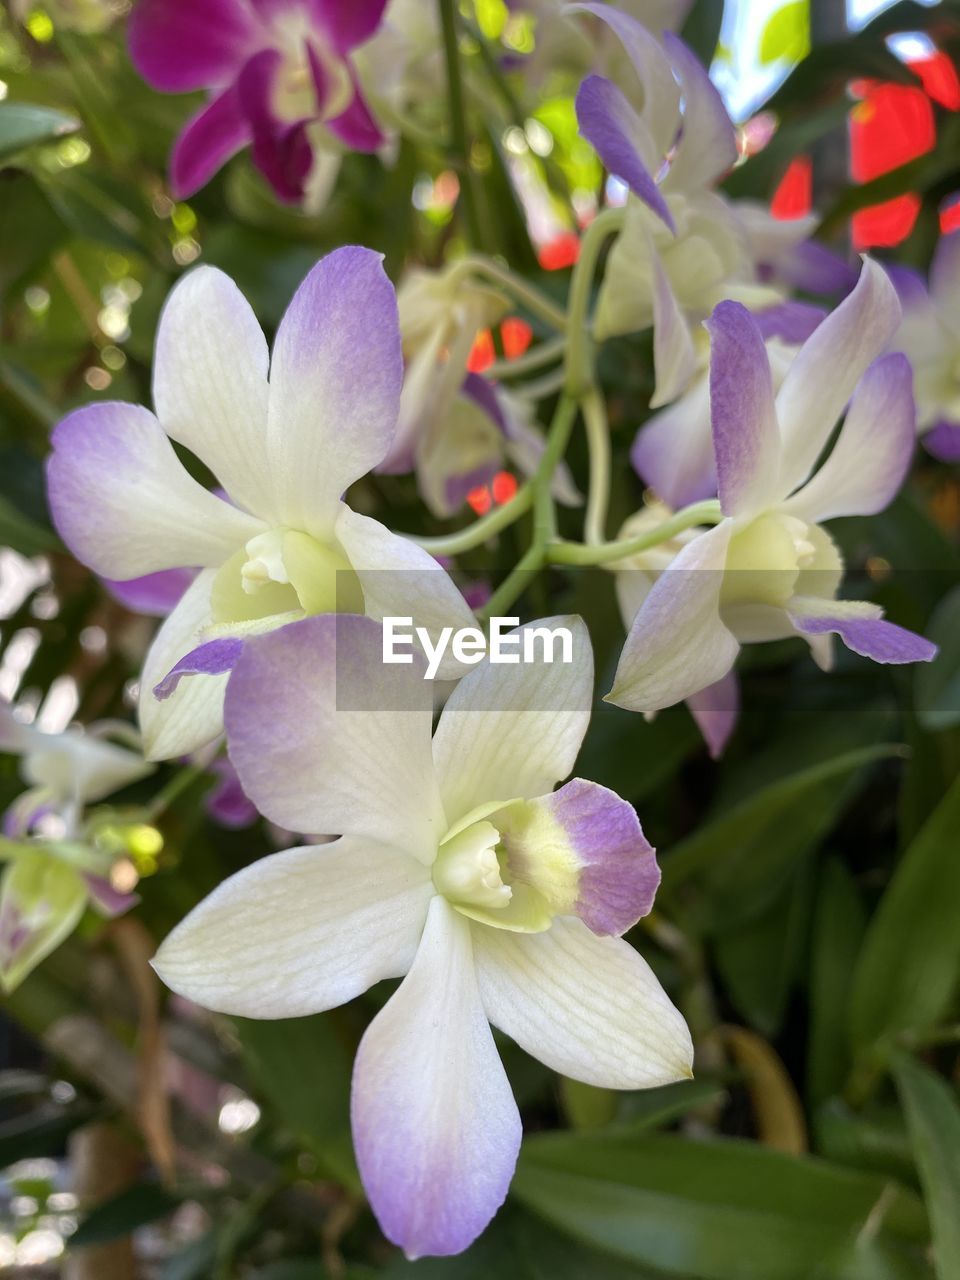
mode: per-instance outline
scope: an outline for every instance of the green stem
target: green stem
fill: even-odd
[[[565,332],[567,325],[567,317],[564,311],[540,290],[488,256],[473,253],[459,260],[451,274],[454,278],[470,275],[481,275],[508,291],[516,301],[520,302],[534,315],[559,332]]]
[[[156,795],[144,811],[147,822],[154,822],[170,807],[172,803],[198,779],[204,776],[205,770],[195,764],[180,769]]]
[[[700,525],[719,523],[724,517],[718,500],[711,499],[684,508],[666,521],[647,532],[633,538],[591,545],[566,542],[554,542],[547,550],[547,557],[551,563],[577,565],[601,565],[623,560],[668,541],[685,530]]]
[[[546,447],[531,483],[534,513],[532,544],[522,558],[479,613],[483,619],[502,615],[522,593],[532,575],[539,571],[546,563],[548,546],[555,533],[555,515],[551,491],[553,474],[566,449],[577,413],[577,402],[564,394],[558,403],[548,435]]]
[[[453,534],[434,537],[417,537],[407,534],[408,539],[435,556],[453,556],[479,546],[513,523],[529,510],[533,504],[533,491],[529,485],[523,485],[507,503],[495,509],[466,528]]]
[[[566,339],[564,335],[558,335],[539,344],[527,352],[517,357],[497,361],[486,371],[488,376],[495,381],[524,376],[528,373],[538,371],[544,366],[562,357],[566,346]]]
[[[609,430],[604,400],[596,388],[592,387],[582,399],[581,403],[589,455],[589,483],[584,525],[584,539],[587,544],[599,545],[604,542],[610,493],[611,475],[611,456]]]
[[[450,146],[458,170],[461,197],[471,245],[478,247],[483,244],[482,233],[471,167],[458,39],[458,24],[456,0],[438,0],[446,67],[451,125]]]
[[[592,383],[592,360],[591,339],[588,332],[587,317],[594,274],[601,251],[608,237],[616,233],[622,225],[625,215],[624,208],[610,208],[599,214],[586,230],[582,239],[579,258],[574,268],[568,302],[567,332],[568,336],[566,386],[568,394],[577,400],[587,393]]]

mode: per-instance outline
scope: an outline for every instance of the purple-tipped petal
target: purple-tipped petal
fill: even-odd
[[[736,131],[720,95],[700,61],[682,40],[672,32],[665,31],[662,37],[665,48],[682,87],[683,97],[683,120],[682,133],[671,162],[668,183],[671,189],[686,190],[708,186],[737,163],[738,151]]]
[[[268,424],[268,450],[275,480],[278,504],[289,524],[319,536],[328,535],[343,491],[386,457],[396,429],[403,376],[403,365],[396,295],[382,265],[382,255],[358,246],[336,249],[315,266],[298,289],[279,326],[272,354]]]
[[[255,49],[259,34],[257,21],[246,5],[233,0],[139,0],[128,21],[128,41],[131,58],[138,71],[154,88],[175,93],[226,85],[231,82],[243,61]]]
[[[651,910],[660,880],[654,849],[645,838],[633,806],[602,785],[575,777],[554,793],[533,803],[554,820],[562,830],[572,859],[579,867],[579,892],[573,910],[594,934],[620,936]]]
[[[374,118],[354,75],[354,96],[348,108],[342,113],[326,122],[327,128],[345,145],[355,151],[366,153],[374,153],[385,143],[385,136]]]
[[[111,596],[130,611],[158,617],[165,617],[172,611],[194,579],[195,572],[189,569],[175,568],[122,581],[103,579],[104,586]]]
[[[174,145],[170,163],[171,188],[176,199],[185,199],[204,186],[223,165],[251,141],[252,131],[243,111],[237,86],[231,86],[199,111],[189,120]]]
[[[576,96],[576,111],[581,134],[594,148],[605,167],[612,173],[626,182],[630,189],[660,217],[671,231],[675,231],[675,225],[671,212],[641,156],[653,148],[644,123],[624,95],[612,82],[601,76],[591,75],[582,82]]]
[[[712,760],[720,759],[739,718],[740,692],[739,680],[735,672],[731,671],[720,680],[688,698],[686,704],[704,739]]]
[[[836,633],[849,650],[883,664],[904,664],[933,661],[938,651],[936,645],[915,633],[878,617],[853,617],[807,616],[791,612],[791,620],[799,632],[810,637]]]
[[[105,402],[76,410],[59,423],[52,434],[53,451],[46,463],[48,495],[55,527],[75,556],[103,577],[124,580],[180,566],[218,566],[264,528],[261,522],[229,505],[201,487],[185,470],[156,419],[144,408],[119,402]]]
[[[866,372],[856,390],[839,437],[831,453],[810,481],[789,500],[785,507],[813,524],[839,516],[874,514],[884,509],[897,494],[908,471],[916,440],[916,421],[912,367],[905,356],[895,352],[876,361]]]
[[[847,295],[855,286],[857,279],[857,272],[844,257],[815,240],[807,240],[798,245],[775,266],[775,274],[784,283],[795,289],[819,296]]]
[[[232,670],[240,658],[243,642],[238,638],[228,637],[209,641],[192,650],[179,660],[175,665],[154,688],[154,696],[163,702],[173,694],[184,676],[195,675],[221,675]]]
[[[309,0],[309,7],[317,24],[324,32],[336,52],[343,55],[373,37],[382,21],[388,0]]]
[[[930,431],[923,435],[922,442],[927,451],[934,457],[943,462],[952,463],[960,462],[960,423],[944,420],[940,420]]]
[[[242,829],[252,824],[257,819],[257,809],[244,791],[235,768],[227,757],[218,757],[209,767],[209,772],[217,779],[217,783],[204,799],[204,809],[218,824],[230,830]]]
[[[713,496],[718,491],[710,422],[709,381],[704,375],[678,401],[654,414],[639,431],[631,449],[631,460],[639,478],[670,506],[676,509]]]
[[[440,897],[434,897],[414,964],[401,986],[369,1026],[361,1042],[355,1063],[351,1106],[354,1146],[366,1194],[386,1236],[412,1258],[461,1253],[485,1228],[505,1199],[520,1147],[521,1121],[478,994],[469,922]]]
[[[711,337],[710,387],[712,431],[721,505],[726,515],[751,515],[774,499],[779,462],[779,442],[771,370],[764,341],[754,319],[742,304],[728,301],[718,304],[706,326]]]
[[[494,383],[480,374],[468,373],[461,388],[461,394],[478,405],[506,436],[509,430],[508,424],[499,401]]]
[[[800,345],[807,340],[826,316],[826,310],[813,304],[797,301],[789,301],[751,313],[764,340],[775,338],[792,345]]]

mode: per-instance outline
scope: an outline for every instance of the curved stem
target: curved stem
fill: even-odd
[[[595,387],[591,387],[581,402],[589,454],[589,481],[584,526],[584,539],[588,545],[599,545],[604,541],[610,493],[611,475],[611,454],[608,422],[603,398]]]
[[[544,366],[560,358],[563,354],[566,344],[565,336],[559,335],[543,342],[518,357],[498,360],[486,371],[488,377],[496,381],[523,376],[529,372],[538,371]]]
[[[591,340],[587,327],[587,317],[595,268],[601,251],[608,237],[621,228],[625,215],[624,208],[611,208],[600,213],[588,227],[582,239],[579,258],[574,268],[568,302],[567,331],[568,335],[566,392],[575,398],[580,398],[588,391],[592,382],[592,359]]]
[[[533,491],[529,485],[523,485],[509,501],[476,521],[466,528],[453,534],[431,537],[420,537],[412,535],[401,535],[435,556],[453,556],[482,544],[517,520],[533,506]]]
[[[523,304],[531,313],[559,332],[564,332],[567,327],[567,314],[543,292],[491,258],[484,255],[473,254],[460,259],[455,265],[452,275],[480,274],[508,291],[515,300]]]
[[[711,499],[684,508],[666,521],[645,533],[633,538],[589,545],[556,541],[547,548],[547,559],[552,563],[576,565],[597,565],[614,563],[666,542],[680,533],[697,525],[718,524],[724,517],[718,500]]]

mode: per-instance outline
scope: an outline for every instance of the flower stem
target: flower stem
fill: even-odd
[[[566,344],[565,336],[559,335],[541,343],[522,355],[497,361],[486,371],[488,377],[495,381],[524,376],[528,373],[538,371],[546,365],[560,358],[563,354]]]
[[[605,210],[597,216],[587,229],[582,238],[579,258],[574,268],[569,295],[567,325],[568,341],[566,365],[567,369],[567,393],[578,400],[585,395],[592,385],[592,352],[587,320],[593,278],[600,253],[607,239],[621,227],[625,216],[624,209],[619,207]]]
[[[611,483],[611,459],[609,429],[604,401],[596,387],[592,387],[581,400],[589,455],[589,483],[584,525],[584,541],[590,545],[599,545],[604,542]]]
[[[718,523],[724,518],[718,500],[711,499],[683,508],[666,521],[645,533],[633,538],[590,545],[558,541],[547,547],[547,558],[551,563],[575,565],[594,565],[611,564],[666,542],[685,530],[701,525]]]
[[[174,801],[198,779],[204,776],[205,770],[197,765],[188,765],[178,770],[170,780],[154,797],[145,810],[145,820],[151,823],[156,821],[171,805]]]
[[[472,254],[458,261],[455,269],[456,275],[481,275],[508,291],[514,299],[524,305],[531,313],[559,332],[565,332],[567,325],[567,314],[541,291],[506,267],[486,255]]]
[[[438,0],[446,67],[451,127],[450,145],[460,182],[460,192],[471,245],[479,247],[483,242],[470,159],[458,39],[458,24],[456,0]]]
[[[523,485],[508,502],[492,511],[462,530],[452,534],[434,537],[418,537],[407,534],[408,539],[435,556],[453,556],[482,544],[517,520],[533,506],[533,491],[529,485]]]

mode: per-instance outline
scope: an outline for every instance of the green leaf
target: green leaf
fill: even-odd
[[[848,1027],[851,981],[866,925],[866,913],[856,884],[843,863],[832,858],[825,863],[820,878],[812,932],[809,989],[810,1025],[807,1055],[807,1095],[810,1103],[815,1104],[841,1089],[849,1068]]]
[[[524,1144],[513,1189],[514,1195],[560,1230],[592,1246],[672,1276],[702,1280],[798,1280],[839,1252],[865,1223],[885,1187],[890,1209],[879,1228],[878,1245],[885,1250],[895,1239],[920,1242],[927,1236],[923,1206],[915,1195],[880,1178],[834,1167],[813,1159],[790,1157],[752,1143],[729,1141],[692,1141],[668,1135],[623,1138],[553,1134],[534,1137]]]
[[[67,239],[68,231],[32,175],[13,169],[0,170],[0,295],[30,277]]]
[[[71,1248],[104,1243],[128,1236],[138,1227],[168,1216],[178,1207],[181,1201],[156,1184],[141,1184],[130,1188],[91,1210],[81,1222],[71,1239]]]
[[[0,164],[14,155],[36,144],[48,142],[72,134],[80,128],[80,122],[72,116],[45,106],[11,102],[0,102]]]
[[[898,755],[902,749],[889,743],[856,749],[797,772],[768,785],[706,823],[664,857],[660,901],[668,910],[680,912],[687,924],[708,934],[732,929],[764,909],[785,888],[799,860],[829,831],[856,787],[860,771],[878,761]]]
[[[764,27],[760,40],[759,61],[764,66],[783,60],[799,62],[810,52],[810,9],[809,0],[792,0],[771,15]]]
[[[353,1157],[349,1128],[350,1055],[337,1036],[333,1020],[328,1014],[305,1018],[270,1021],[235,1019],[236,1030],[257,1084],[286,1125],[313,1150],[329,1172],[353,1190],[359,1190],[359,1179]]]
[[[940,651],[934,662],[918,664],[915,673],[915,697],[916,713],[921,726],[930,731],[939,731],[960,725],[960,587],[955,587],[941,602],[935,611],[925,631],[926,636],[939,646]]]
[[[894,1061],[894,1073],[904,1108],[931,1221],[935,1271],[940,1280],[956,1280],[960,1273],[960,1124],[960,1108],[955,1090],[937,1075],[904,1052],[898,1052]]]
[[[316,1259],[303,1258],[278,1261],[250,1273],[249,1280],[326,1280],[330,1272]]]
[[[58,549],[60,544],[54,534],[21,514],[6,497],[0,494],[0,546],[9,547],[25,556],[33,556]]]
[[[0,1123],[0,1168],[6,1168],[20,1160],[57,1155],[62,1151],[66,1139],[77,1127],[90,1122],[94,1113],[88,1104],[80,1103],[66,1109],[49,1104]]]
[[[960,970],[960,930],[957,926],[957,903],[960,899],[960,862],[956,850],[960,818],[960,783],[958,779],[905,852],[871,922],[854,975],[851,1009],[851,1034],[855,1045],[868,1045],[905,1031],[921,1033],[934,1026],[951,1002]]]

